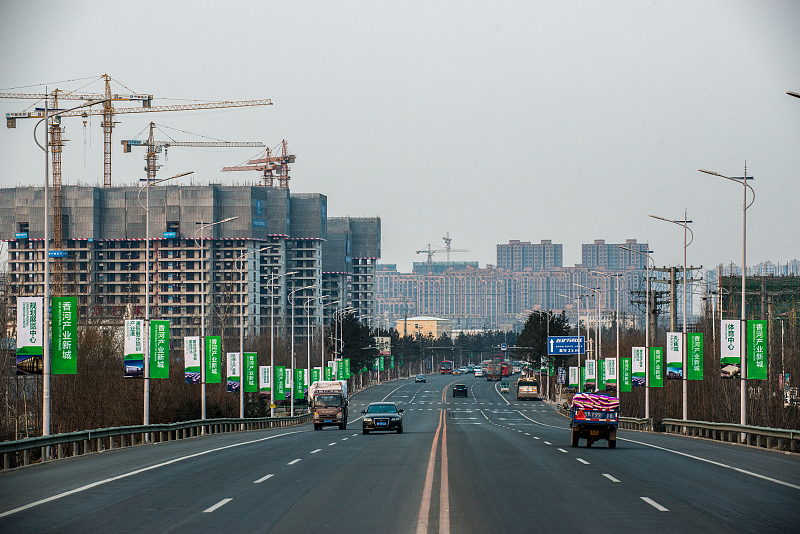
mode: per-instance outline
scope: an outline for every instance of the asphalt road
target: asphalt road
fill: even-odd
[[[602,441],[591,447],[570,448],[568,421],[544,402],[516,401],[514,392],[501,396],[496,383],[468,376],[429,376],[428,383],[416,384],[410,379],[377,385],[351,398],[350,423],[345,432],[332,427],[316,432],[309,426],[213,436],[114,450],[0,473],[0,532],[150,531],[167,532],[481,532],[587,531],[642,532],[800,532],[800,456],[678,436],[619,431],[617,449],[608,449]],[[386,399],[398,402],[405,409],[404,434],[361,433],[360,412],[370,402]],[[469,385],[469,398],[453,398],[450,384],[463,383]]]

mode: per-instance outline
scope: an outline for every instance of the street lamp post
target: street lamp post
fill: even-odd
[[[628,247],[617,245],[617,247],[646,257],[646,301],[645,312],[646,331],[645,354],[644,360],[645,366],[645,419],[649,419],[649,361],[650,357],[649,350],[650,346],[649,334],[650,312],[650,301],[649,297],[650,281],[650,262],[654,263],[650,255],[653,251],[649,251],[649,242],[647,245],[647,254]]]
[[[324,347],[324,308],[328,306],[336,305],[341,303],[341,300],[336,300],[338,301],[331,302],[322,306],[323,310],[321,326],[320,340],[321,342],[321,349],[320,380],[324,379],[325,354]],[[310,372],[310,362],[309,364],[309,374]],[[334,322],[335,320],[335,311],[334,313]]]
[[[652,215],[650,217],[675,224],[684,228],[684,243],[683,250],[684,254],[683,263],[683,302],[682,306],[683,322],[682,345],[682,398],[683,408],[682,413],[684,421],[688,419],[688,392],[687,379],[688,365],[687,367],[688,355],[687,320],[687,270],[686,266],[687,260],[686,256],[687,252],[687,247],[693,242],[693,232],[687,225],[693,221],[687,220],[687,214],[685,210],[684,221],[672,220]],[[691,238],[687,244],[687,232],[691,233]],[[683,428],[685,433],[686,427]]]
[[[49,279],[49,256],[50,252],[49,235],[49,148],[50,144],[47,131],[45,131],[44,147],[40,144],[36,136],[36,131],[39,125],[44,121],[48,126],[50,118],[48,104],[47,88],[45,89],[44,108],[44,117],[37,122],[33,130],[34,141],[44,152],[45,157],[44,176],[44,283],[43,310],[43,319],[42,323],[45,333],[42,337],[43,361],[43,430],[42,435],[50,435],[51,425],[51,407],[50,388],[51,374],[50,333],[49,329],[51,314],[50,310]],[[102,103],[108,103],[108,99],[90,101],[59,113],[63,113]],[[48,445],[45,456],[49,457],[50,449]]]
[[[200,269],[202,278],[201,289],[201,361],[201,395],[202,399],[201,406],[201,419],[206,420],[206,374],[205,333],[205,299],[206,295],[205,288],[205,276],[204,239],[204,229],[237,219],[239,217],[230,217],[223,220],[211,223],[195,222],[201,226],[196,231],[194,235],[194,239],[197,244],[197,234],[200,233]]]
[[[149,298],[150,284],[149,275],[150,271],[149,254],[150,235],[149,216],[149,195],[150,187],[157,184],[194,173],[192,171],[182,173],[163,179],[153,181],[149,178],[139,180],[147,183],[139,189],[137,199],[140,205],[146,211],[146,240],[145,269],[145,337],[148,341],[144,343],[144,407],[143,425],[149,425],[150,401],[150,345],[149,341],[150,329],[150,307]],[[146,189],[147,190],[146,197],[146,206],[141,204],[141,192]]]
[[[609,278],[615,278],[615,287],[617,295],[616,304],[616,349],[615,366],[617,379],[616,390],[616,398],[620,398],[620,394],[621,379],[619,363],[620,358],[619,349],[619,309],[620,301],[619,278],[622,274],[611,275],[595,271],[591,271],[595,274]]]
[[[245,381],[244,370],[244,346],[243,342],[244,338],[244,317],[243,313],[245,293],[245,284],[243,279],[245,260],[247,256],[272,248],[270,245],[259,249],[240,254],[239,258],[239,280],[240,298],[239,307],[240,337],[239,349],[240,359],[242,364],[240,372],[241,376],[240,381],[240,419],[244,419],[244,385]]]
[[[275,378],[274,355],[274,306],[273,283],[276,280],[282,277],[297,274],[297,270],[292,272],[270,276],[268,283],[270,294],[270,349],[270,371],[271,375],[270,398],[270,417],[274,417],[274,412],[276,404],[274,396],[276,377]]]
[[[297,288],[290,292],[288,296],[289,303],[292,309],[291,314],[291,377],[290,400],[290,415],[294,417],[294,402],[295,376],[295,362],[294,339],[294,308],[295,308],[292,297],[296,292],[316,287],[316,285],[310,285],[299,288]]]
[[[572,297],[567,295],[559,294],[558,296],[569,299],[574,301],[577,300],[578,302],[578,311],[576,323],[577,331],[577,337],[580,338],[580,307],[582,298],[589,295],[579,295],[576,297]],[[580,387],[580,352],[578,352],[578,368],[579,378],[578,376],[579,385]],[[587,338],[588,336],[588,324],[587,326]]]
[[[755,202],[755,194],[754,190],[746,181],[754,178],[747,176],[746,163],[743,177],[728,177],[715,172],[701,169],[698,171],[720,177],[743,185],[743,222],[742,245],[742,295],[740,329],[740,363],[741,367],[740,374],[740,424],[746,425],[746,349],[745,345],[746,337],[745,327],[746,323],[746,310],[745,306],[746,288],[746,210]],[[747,201],[747,188],[751,189],[752,199],[748,205]]]

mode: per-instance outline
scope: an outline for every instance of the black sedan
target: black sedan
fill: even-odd
[[[425,375],[420,374],[415,377],[415,383],[417,383],[421,382],[426,383],[426,379]]]
[[[468,397],[468,389],[466,385],[464,384],[457,384],[453,386],[453,397],[459,396]]]
[[[363,418],[363,434],[369,434],[370,431],[396,431],[398,434],[403,433],[403,409],[398,409],[396,403],[392,402],[376,402],[368,405],[367,410],[362,410]]]

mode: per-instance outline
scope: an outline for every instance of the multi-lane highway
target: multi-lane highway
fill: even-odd
[[[115,450],[22,468],[0,474],[0,532],[149,531],[310,532],[576,532],[590,530],[621,532],[800,532],[800,456],[671,435],[619,431],[616,449],[607,449],[603,441],[590,448],[570,448],[567,420],[544,402],[517,402],[513,391],[501,396],[496,383],[468,376],[428,376],[428,382],[392,381],[368,389],[352,397],[348,430],[329,428],[315,432],[310,424],[289,428],[220,435]],[[391,400],[405,408],[404,434],[361,434],[360,412],[369,402]],[[469,385],[469,398],[451,397],[455,382]]]

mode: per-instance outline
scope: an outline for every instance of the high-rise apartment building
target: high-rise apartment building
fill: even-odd
[[[563,244],[554,244],[549,240],[543,240],[538,244],[516,240],[510,240],[508,244],[497,244],[497,268],[508,271],[521,272],[526,270],[541,271],[563,266]]]
[[[590,269],[603,268],[612,270],[634,268],[646,268],[646,255],[648,252],[648,245],[644,243],[638,243],[636,239],[628,239],[624,244],[606,244],[604,239],[599,239],[590,244],[582,244],[582,266]]]
[[[289,190],[251,186],[170,186],[151,187],[149,224],[151,240],[149,258],[145,258],[146,215],[138,186],[105,188],[82,186],[62,186],[63,220],[63,257],[52,261],[50,282],[64,294],[77,296],[80,318],[118,323],[127,318],[143,318],[148,299],[152,318],[170,319],[173,342],[180,344],[184,336],[199,335],[203,307],[207,326],[238,330],[241,311],[248,335],[269,324],[273,315],[278,326],[289,326],[292,315],[296,327],[323,322],[323,302],[341,301],[336,307],[355,306],[366,320],[374,318],[373,272],[362,273],[380,257],[380,218],[349,219],[357,254],[349,255],[347,250],[328,246],[327,198],[321,194],[290,194]],[[11,296],[32,296],[44,294],[44,193],[41,187],[0,188],[0,239],[9,242],[7,290]],[[333,270],[329,265],[343,265],[338,287],[332,291],[325,272]],[[357,276],[358,291],[344,291]],[[145,275],[150,279],[149,299],[145,294]],[[236,219],[212,226],[206,225],[232,217]],[[358,271],[348,266],[358,261]],[[339,219],[332,219],[336,231]]]

